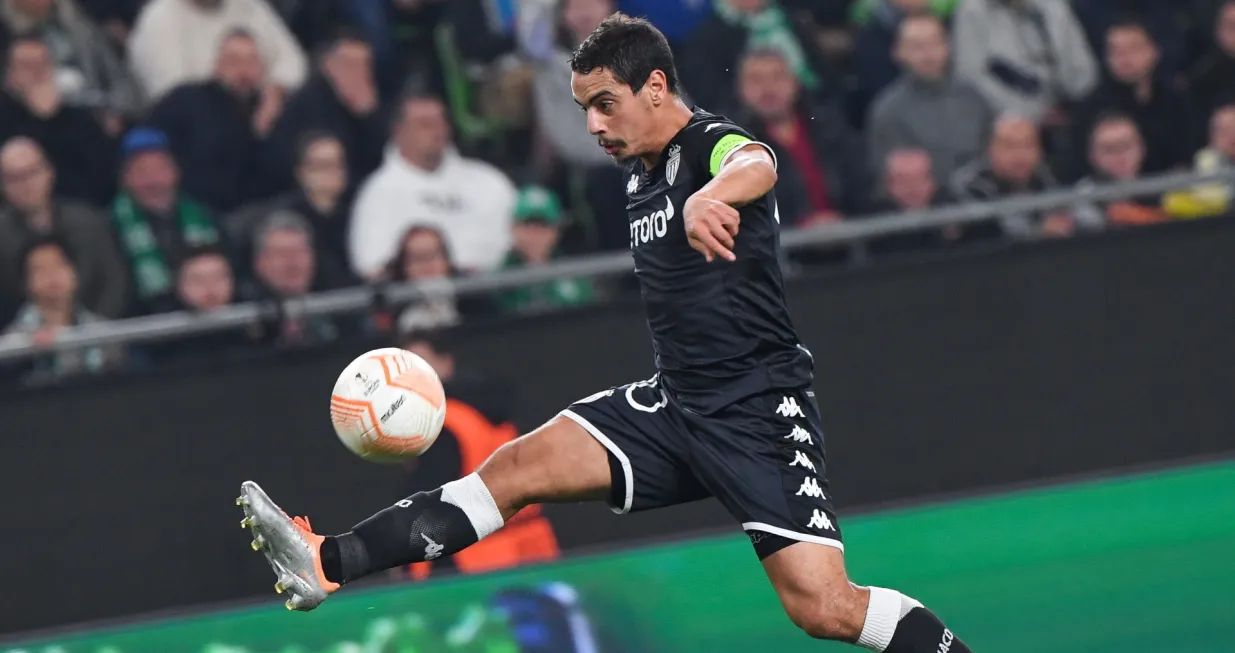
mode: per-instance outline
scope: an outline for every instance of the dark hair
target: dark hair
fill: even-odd
[[[671,48],[666,38],[658,29],[645,19],[631,17],[619,12],[605,19],[575,50],[570,60],[571,70],[576,73],[587,74],[599,68],[609,70],[618,81],[629,86],[635,93],[640,92],[654,70],[660,70],[665,76],[670,92],[680,93],[679,81]]]
[[[23,288],[28,280],[27,266],[29,258],[38,250],[48,247],[54,247],[60,250],[62,254],[73,269],[77,270],[77,258],[72,246],[64,237],[57,233],[51,233],[34,237],[27,241],[21,249],[18,258],[18,277]]]
[[[211,244],[212,245],[201,245],[193,246],[185,250],[180,259],[179,268],[183,269],[188,264],[192,261],[202,258],[211,257],[219,257],[226,261],[230,267],[231,263],[226,252],[220,246]]]
[[[1125,122],[1131,125],[1139,134],[1141,130],[1131,115],[1120,110],[1112,109],[1100,112],[1093,122],[1089,132],[1089,139],[1091,143],[1100,128],[1108,124]]]
[[[331,140],[335,141],[343,145],[342,139],[334,133],[330,131],[318,129],[311,129],[302,133],[297,139],[295,153],[295,161],[297,166],[302,164],[312,146],[322,141]]]
[[[398,249],[395,255],[388,264],[387,268],[388,278],[395,281],[406,281],[405,268],[407,243],[414,237],[421,234],[430,234],[436,238],[440,246],[443,256],[446,260],[450,276],[455,276],[457,272],[449,246],[443,233],[437,227],[421,224],[413,226],[406,230],[398,242]]]
[[[1115,30],[1138,30],[1142,32],[1150,42],[1157,45],[1157,41],[1154,36],[1149,27],[1145,22],[1135,15],[1124,15],[1116,18],[1108,27],[1105,33],[1108,35]]]

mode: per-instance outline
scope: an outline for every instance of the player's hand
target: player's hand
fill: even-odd
[[[737,209],[723,202],[695,194],[685,203],[683,212],[686,232],[689,244],[704,255],[709,263],[719,256],[731,262],[737,259],[732,251],[739,228],[740,217]]]

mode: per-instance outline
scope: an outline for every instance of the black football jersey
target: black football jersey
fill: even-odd
[[[740,229],[735,241],[735,263],[716,257],[712,263],[688,244],[682,212],[687,199],[709,182],[732,153],[755,140],[751,134],[725,118],[696,109],[689,123],[670,141],[654,169],[648,170],[639,158],[626,165],[630,243],[656,355],[662,385],[683,408],[707,415],[745,397],[773,389],[802,387],[810,384],[814,373],[810,353],[799,343],[786,306],[779,257],[779,217],[773,191],[740,209]]]

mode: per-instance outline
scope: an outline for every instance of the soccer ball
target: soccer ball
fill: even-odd
[[[441,381],[430,365],[417,355],[399,348],[385,348],[369,352],[355,359],[338,377],[332,393],[330,409],[333,426],[339,438],[348,449],[365,460],[376,462],[397,462],[423,454],[437,438],[442,428],[446,412],[446,403]]]

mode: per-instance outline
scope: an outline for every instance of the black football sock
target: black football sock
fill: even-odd
[[[427,493],[417,493],[359,523],[348,533],[326,538],[321,547],[321,560],[325,577],[332,582],[344,583],[391,568],[451,555],[471,545],[503,526],[501,515],[484,483],[474,474]]]
[[[971,649],[958,638],[929,610],[924,607],[915,607],[899,620],[894,634],[884,653],[972,653]]]
[[[857,644],[870,650],[886,653],[972,653],[971,649],[958,638],[930,611],[917,601],[894,590],[870,586],[870,598],[865,622]]]

